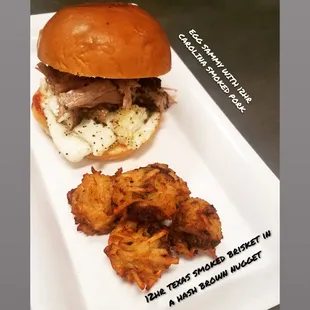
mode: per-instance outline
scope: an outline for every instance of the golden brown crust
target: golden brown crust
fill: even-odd
[[[198,198],[190,198],[180,203],[180,206],[175,215],[171,226],[169,236],[172,248],[178,254],[190,257],[194,256],[199,252],[204,252],[216,259],[215,247],[219,245],[223,237],[220,219],[214,206],[202,199]]]
[[[124,218],[137,222],[147,223],[148,222],[159,222],[165,220],[171,220],[177,209],[180,202],[189,198],[191,192],[189,190],[186,182],[176,175],[174,171],[164,164],[155,163],[155,164],[125,172],[126,173],[118,174],[115,178],[114,189],[112,199],[115,206],[114,213],[116,214],[123,213]]]
[[[60,10],[51,18],[40,32],[37,47],[38,58],[44,63],[60,71],[82,76],[110,78],[140,78],[155,77],[168,73],[171,68],[171,54],[170,45],[166,35],[159,23],[140,7],[134,5],[121,3],[99,3],[66,7]]]
[[[92,174],[84,174],[81,184],[76,188],[69,191],[67,195],[68,201],[71,207],[71,211],[74,216],[76,225],[78,225],[77,230],[82,232],[87,235],[100,235],[109,233],[116,225],[116,217],[113,213],[111,202],[114,178],[110,176],[102,175],[100,171],[95,171],[92,167]]]
[[[107,246],[103,249],[110,262],[112,267],[119,276],[131,283],[136,283],[141,290],[149,291],[171,265],[179,263],[179,258],[175,255],[192,258],[199,253],[204,253],[217,260],[216,248],[223,238],[221,221],[214,206],[202,199],[190,197],[190,192],[185,181],[180,178],[167,164],[156,163],[124,172],[120,167],[115,174],[108,176],[103,174],[92,167],[91,173],[84,174],[81,184],[66,194],[72,209],[78,229],[87,235],[110,233]],[[144,215],[140,217],[124,215],[121,209],[130,208],[137,200],[145,203],[142,207]],[[169,227],[161,221],[167,218],[171,218],[172,222]],[[174,195],[164,194],[168,186]],[[148,212],[157,214],[151,220],[148,216]],[[158,217],[158,209],[161,211],[159,215],[164,215],[164,218]],[[163,197],[157,195],[159,191],[163,192]],[[178,197],[176,202],[176,192]],[[139,208],[138,213],[142,210]]]
[[[130,282],[135,282],[141,290],[145,290],[149,291],[161,276],[164,271],[170,268],[171,264],[179,264],[179,259],[172,256],[169,250],[169,246],[167,240],[168,232],[168,228],[147,224],[141,225],[128,221],[119,223],[111,233],[109,238],[108,245],[104,250],[104,252],[110,260],[112,268],[116,271],[118,275]]]
[[[92,154],[88,155],[87,158],[91,159],[108,161],[127,158],[139,149],[133,150],[129,149],[124,145],[117,143],[108,149],[104,154],[100,156],[96,156]],[[41,106],[43,97],[39,88],[35,94],[34,94],[31,108],[33,116],[39,124],[46,134],[50,136],[47,125],[45,116]],[[140,148],[149,142],[155,135],[159,128],[159,124],[150,139],[140,146]]]

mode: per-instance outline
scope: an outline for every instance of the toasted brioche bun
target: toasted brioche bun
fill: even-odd
[[[70,73],[77,76],[126,79],[156,77],[166,74],[171,68],[171,54],[170,45],[166,35],[159,23],[150,15],[138,6],[124,3],[98,3],[72,6],[61,9],[51,18],[40,32],[37,44],[37,55],[40,61],[60,71]]]
[[[111,160],[122,159],[130,156],[138,150],[138,149],[133,150],[127,148],[127,146],[117,143],[109,148],[104,154],[100,156],[96,156],[92,154],[88,155],[87,158],[107,161]],[[48,136],[50,136],[45,116],[42,108],[42,104],[44,100],[44,97],[39,88],[33,97],[31,108],[33,116],[38,123]],[[161,118],[156,128],[156,129],[151,136],[145,143],[141,145],[139,149],[142,147],[146,144],[154,137],[158,130]]]

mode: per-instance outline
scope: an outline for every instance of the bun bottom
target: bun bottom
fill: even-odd
[[[158,130],[159,124],[156,129],[148,140],[137,149],[132,150],[125,145],[117,143],[109,148],[104,154],[100,156],[96,156],[92,154],[90,154],[84,158],[107,161],[112,160],[123,159],[131,156],[132,155],[144,146],[154,137]],[[33,96],[31,108],[32,112],[34,118],[49,137],[50,136],[44,113],[42,107],[42,103],[44,99],[44,95],[40,92],[40,87]]]

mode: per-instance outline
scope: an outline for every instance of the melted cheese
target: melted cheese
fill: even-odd
[[[92,153],[96,156],[100,156],[105,152],[116,142],[126,145],[129,149],[137,149],[151,137],[159,123],[160,119],[160,113],[154,113],[149,117],[146,109],[138,106],[134,105],[128,110],[122,109],[109,113],[107,117],[107,127],[102,124],[98,124],[92,120],[85,119],[69,133],[64,125],[57,121],[57,117],[59,112],[59,108],[56,97],[45,91],[46,99],[43,105],[43,110],[46,117],[50,135],[58,151],[70,162],[79,162],[88,155]]]
[[[159,123],[160,117],[160,113],[153,113],[149,119],[148,114],[146,108],[141,107],[134,105],[128,110],[124,109],[120,109],[112,113],[110,113],[107,119],[108,121],[108,125],[113,131],[117,136],[117,141],[122,144],[126,145],[129,149],[137,149],[150,138],[155,131]]]
[[[134,134],[131,141],[131,148],[138,148],[147,141],[149,140],[156,130],[159,125],[160,119],[160,113],[153,113],[151,116],[144,125],[137,130]]]

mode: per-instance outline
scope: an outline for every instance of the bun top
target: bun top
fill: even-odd
[[[60,71],[87,77],[98,77],[116,79],[124,79],[155,77],[165,74],[171,70],[171,54],[169,42],[160,24],[150,15],[142,9],[134,4],[114,3],[98,3],[72,6],[61,9],[51,18],[40,32],[37,44],[37,54],[40,61]]]

